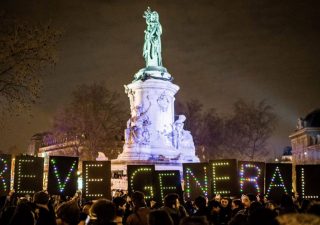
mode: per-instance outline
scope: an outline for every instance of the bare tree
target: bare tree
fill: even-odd
[[[113,158],[119,154],[118,150],[123,144],[122,139],[125,126],[125,121],[128,116],[119,97],[118,93],[107,90],[107,88],[100,84],[95,84],[91,85],[82,85],[76,88],[73,94],[71,103],[63,109],[55,116],[53,133],[59,138],[63,137],[68,140],[77,140],[77,147],[80,146],[90,152],[92,159],[96,157],[98,152],[100,151],[105,153],[108,158]]]
[[[211,108],[203,113],[202,120],[199,132],[197,135],[198,137],[198,155],[202,154],[202,156],[204,160],[215,159],[222,157],[221,152],[221,145],[223,144],[224,136],[224,122],[222,117],[217,114],[215,109]]]
[[[237,158],[244,159],[254,160],[261,156],[265,156],[269,153],[266,152],[267,141],[270,137],[275,128],[277,120],[276,114],[273,112],[273,108],[269,105],[263,100],[256,104],[255,102],[248,103],[243,100],[239,100],[234,103],[232,116],[226,119],[225,123],[224,142],[225,150],[227,150],[230,156],[236,156]]]
[[[197,154],[201,160],[205,161],[210,159],[223,158],[234,158],[246,160],[254,160],[259,156],[263,156],[267,155],[267,142],[275,128],[276,124],[277,118],[271,106],[264,101],[261,101],[257,104],[253,102],[249,103],[242,100],[235,102],[233,106],[233,112],[228,116],[219,116],[213,108],[204,111],[202,103],[198,100],[192,100],[186,103],[177,102],[176,110],[177,114],[185,114],[187,118],[185,125],[185,129],[190,130],[192,135],[193,136]]]
[[[56,30],[47,25],[32,25],[26,22],[7,17],[3,13],[0,16],[0,108],[3,113],[9,112],[12,113],[14,111],[16,113],[22,110],[30,108],[31,105],[34,104],[39,97],[39,92],[41,88],[41,80],[44,70],[47,65],[54,65],[56,61],[56,48],[57,42],[61,34]]]

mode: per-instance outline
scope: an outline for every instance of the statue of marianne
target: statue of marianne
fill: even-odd
[[[161,25],[159,21],[159,16],[157,12],[155,11],[151,11],[150,7],[148,7],[143,16],[146,20],[147,27],[145,31],[145,40],[143,50],[143,56],[145,59],[146,63],[146,67],[153,66],[157,67],[162,66],[161,49],[161,39],[160,37],[162,33],[162,29]]]

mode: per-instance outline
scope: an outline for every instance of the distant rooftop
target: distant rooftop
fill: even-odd
[[[314,110],[307,115],[304,120],[305,120],[305,126],[308,127],[320,127],[320,109],[315,109],[317,110]]]

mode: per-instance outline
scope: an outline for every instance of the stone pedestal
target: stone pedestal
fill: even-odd
[[[146,161],[154,163],[158,162],[174,163],[180,164],[184,162],[198,162],[199,160],[195,155],[195,147],[190,132],[183,129],[184,122],[186,118],[182,115],[175,121],[174,107],[175,95],[180,88],[171,82],[172,78],[165,68],[151,68],[141,69],[135,76],[135,80],[130,84],[125,86],[125,90],[128,95],[130,102],[131,117],[127,123],[127,128],[125,131],[125,143],[122,152],[114,162],[126,162],[127,164],[139,161]]]

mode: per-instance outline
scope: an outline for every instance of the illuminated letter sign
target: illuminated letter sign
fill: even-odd
[[[179,194],[180,197],[182,197],[182,191],[180,175],[180,171],[174,170],[169,170],[167,171],[156,171],[156,176],[158,179],[159,188],[161,200],[163,202],[165,196],[169,193],[175,193]]]
[[[259,194],[263,193],[264,189],[264,170],[265,164],[260,162],[248,162],[240,161],[238,165],[239,167],[240,188],[240,194],[244,193],[245,194],[250,193],[255,194]]]
[[[296,168],[296,174],[297,192],[302,195],[300,196],[304,199],[319,199],[320,197],[320,184],[318,176],[320,173],[320,165],[297,165]]]
[[[14,184],[14,188],[17,194],[21,196],[27,194],[33,194],[36,192],[43,190],[43,178],[44,160],[43,158],[30,156],[17,156],[15,159],[15,169]]]
[[[232,160],[213,160],[209,162],[210,167],[212,176],[212,193],[216,194],[227,195],[237,195],[239,191],[237,180],[237,162],[238,161],[230,159]]]
[[[84,161],[82,165],[83,183],[83,197],[87,199],[95,199],[104,197],[105,198],[111,198],[111,162],[109,161]]]
[[[208,168],[208,164],[206,163],[184,163],[183,166],[184,186],[185,186],[184,190],[186,194],[186,197],[189,198],[193,199],[201,195],[206,196],[204,197],[209,197],[209,191]]]
[[[2,196],[8,194],[10,187],[10,183],[11,165],[11,155],[0,154],[0,196]]]
[[[72,196],[74,195],[77,189],[77,176],[78,162],[78,158],[74,157],[66,157],[54,156],[50,156],[49,161],[48,185],[48,192],[53,195],[57,195]]]
[[[291,192],[292,186],[292,165],[290,164],[283,164],[267,163],[266,166],[266,191],[265,196],[269,199],[271,199],[277,202],[281,201],[282,194],[288,194]]]
[[[155,170],[155,169],[154,165],[128,165],[127,167],[128,183],[128,190],[130,194],[136,191],[140,191],[144,193],[145,194],[145,198],[148,199],[157,197],[156,192],[156,180],[154,180]]]

